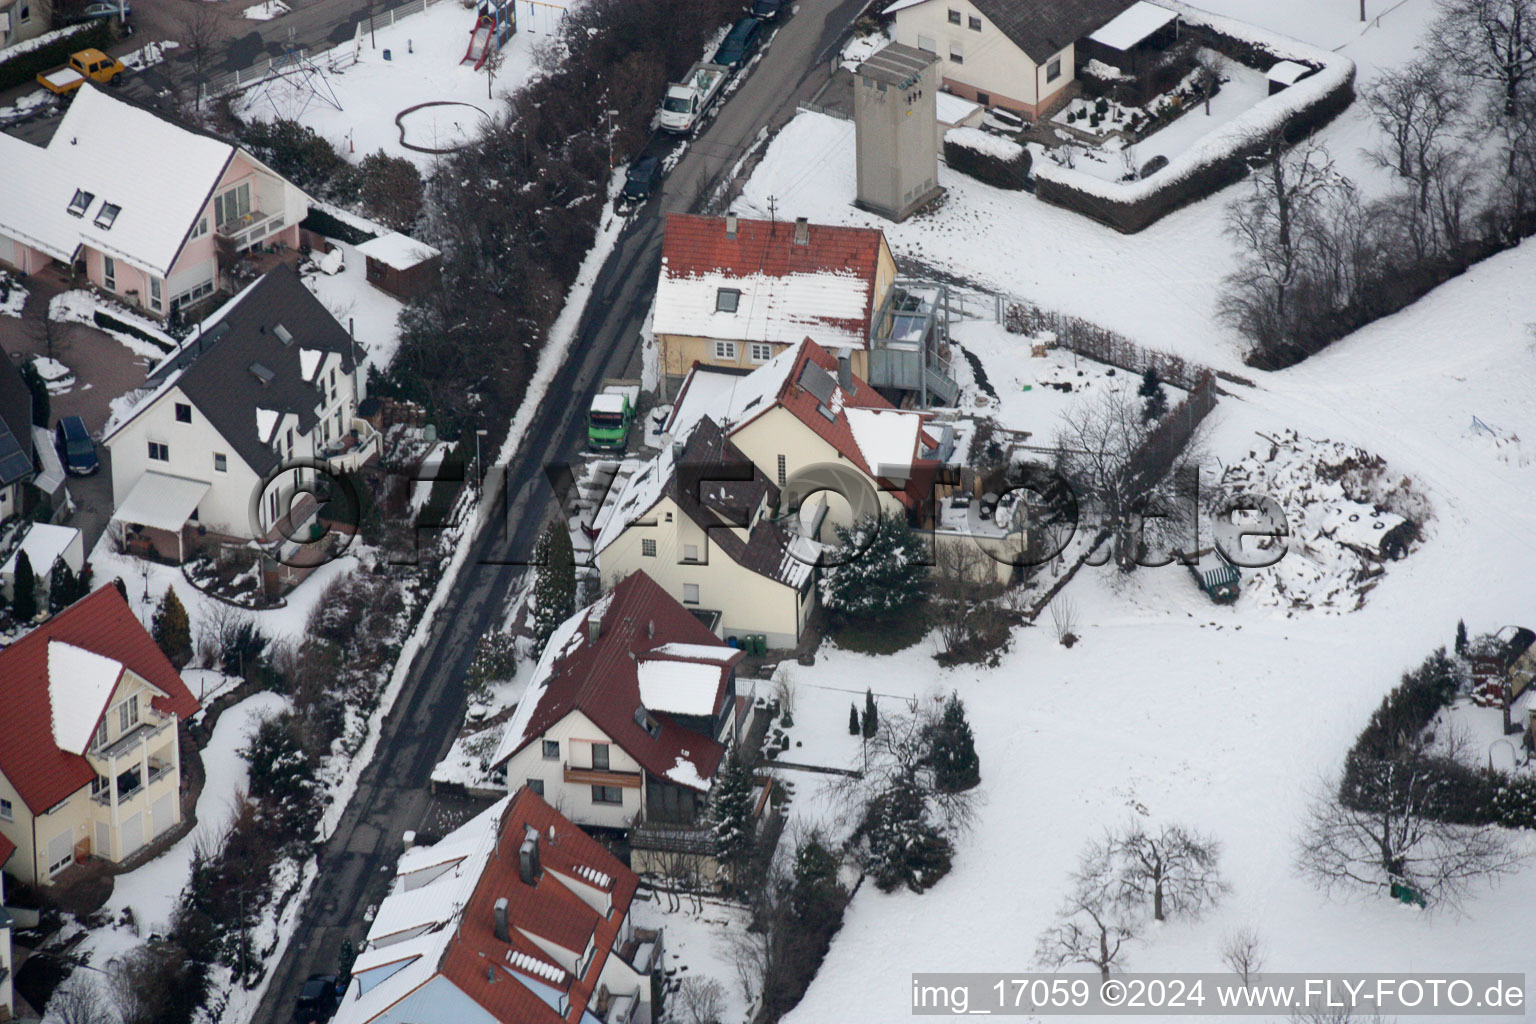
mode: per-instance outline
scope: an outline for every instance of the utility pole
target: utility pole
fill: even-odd
[[[778,205],[778,201],[776,196],[770,195],[767,200],[770,217],[770,236],[776,235],[776,213]]]

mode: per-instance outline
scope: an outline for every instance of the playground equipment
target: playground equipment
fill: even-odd
[[[338,111],[344,109],[324,70],[310,57],[290,44],[282,58],[273,64],[273,72],[262,84],[260,90],[253,95],[252,104],[262,99],[268,101],[279,118],[298,120],[313,102],[317,101]]]
[[[473,64],[474,70],[479,70],[491,54],[498,51],[516,30],[516,18],[513,0],[476,0],[476,22],[471,35],[471,39],[461,64]]]

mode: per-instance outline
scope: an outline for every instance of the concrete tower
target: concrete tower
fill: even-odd
[[[938,144],[936,104],[939,60],[934,54],[892,42],[859,65],[853,82],[857,157],[857,206],[899,222],[943,192],[937,185]]]

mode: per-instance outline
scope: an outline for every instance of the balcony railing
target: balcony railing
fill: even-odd
[[[113,757],[138,747],[141,742],[154,739],[169,726],[175,723],[174,716],[164,714],[152,708],[145,701],[145,706],[141,707],[139,722],[115,741],[104,746],[89,750],[90,756],[105,761],[110,761]]]
[[[642,773],[587,767],[574,766],[568,763],[563,763],[564,781],[568,783],[603,785],[637,789],[641,787]]]
[[[132,800],[145,790],[172,772],[173,764],[153,757],[149,759],[148,777],[129,788],[119,788],[117,796],[119,804]],[[111,802],[111,788],[106,788],[92,795],[93,802],[107,807]]]
[[[631,848],[656,851],[684,853],[712,857],[717,851],[717,844],[708,827],[696,824],[678,825],[646,821],[634,824],[629,830],[628,841]]]
[[[285,218],[283,213],[267,213],[257,210],[253,210],[243,216],[217,226],[216,230],[218,235],[232,240],[236,250],[243,250],[262,241],[285,226]]]

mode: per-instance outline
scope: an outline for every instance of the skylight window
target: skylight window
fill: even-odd
[[[285,346],[291,343],[293,339],[292,334],[280,323],[274,326],[274,333]]]
[[[741,292],[736,289],[721,288],[717,292],[716,312],[735,313],[738,308]]]
[[[105,230],[110,229],[121,210],[119,205],[108,203],[104,201],[101,208],[96,217],[94,222],[96,226]]]
[[[68,207],[68,213],[81,218],[94,200],[94,194],[82,189],[77,189]]]

